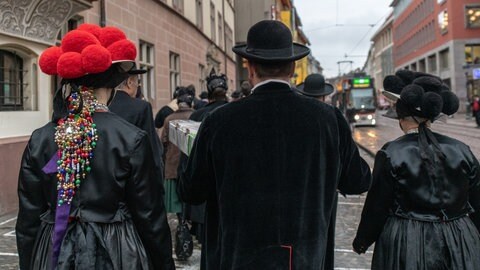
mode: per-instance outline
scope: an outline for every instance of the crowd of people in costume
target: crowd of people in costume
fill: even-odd
[[[193,85],[177,87],[170,103],[160,109],[154,119],[151,105],[140,98],[138,75],[146,72],[135,67],[136,47],[119,28],[84,24],[66,34],[59,45],[48,49],[40,56],[39,65],[44,74],[62,77],[61,85],[54,95],[52,120],[33,132],[22,157],[18,188],[19,210],[16,231],[20,269],[175,269],[172,251],[172,237],[166,213],[177,213],[181,225],[191,231],[201,245],[201,269],[334,269],[335,222],[338,196],[368,192],[356,237],[352,239],[354,251],[362,255],[375,242],[371,269],[480,269],[480,165],[466,144],[430,130],[430,125],[442,115],[453,115],[459,109],[459,100],[443,81],[434,75],[406,70],[400,70],[384,79],[384,95],[396,104],[386,116],[397,120],[404,135],[386,144],[377,152],[373,173],[359,153],[348,124],[339,109],[324,103],[324,97],[335,90],[321,74],[310,74],[299,88],[290,84],[295,68],[295,62],[311,53],[307,47],[293,42],[290,30],[282,22],[265,20],[253,25],[248,32],[247,43],[235,46],[233,51],[247,60],[248,82],[229,96],[227,76],[212,71],[206,79],[207,91],[197,97]],[[169,141],[169,122],[179,119],[201,122],[191,153],[187,156]],[[175,245],[176,259],[187,259],[189,254],[178,252],[181,247]]]

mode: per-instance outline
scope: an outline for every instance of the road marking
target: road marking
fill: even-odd
[[[359,203],[345,202],[338,202],[339,205],[355,205],[362,206],[365,204],[363,203]]]
[[[6,253],[0,252],[0,256],[17,256],[18,258],[18,253]]]
[[[350,253],[356,253],[352,250],[346,249],[334,249],[335,252]],[[365,253],[373,253],[373,251],[368,251]]]
[[[12,231],[11,231],[7,233],[3,234],[3,236],[12,237],[16,237],[15,232],[15,230],[14,230]]]
[[[8,223],[17,219],[17,217],[16,217],[9,219],[0,223],[0,227],[1,226]]]

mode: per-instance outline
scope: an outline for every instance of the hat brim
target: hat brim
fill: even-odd
[[[127,73],[130,70],[135,67],[135,62],[131,60],[115,60],[117,61],[112,61],[112,65],[115,64],[120,67],[123,71]]]
[[[385,97],[392,101],[398,101],[396,100],[400,99],[400,95],[389,91],[383,90],[382,93]]]
[[[310,49],[303,45],[297,43],[293,43],[293,54],[288,56],[282,55],[274,55],[273,51],[270,55],[266,55],[268,54],[262,55],[254,54],[247,51],[247,44],[243,44],[235,46],[232,49],[233,52],[241,56],[246,59],[262,63],[286,62],[293,61],[300,59],[306,56],[310,53]]]
[[[382,114],[382,116],[392,119],[398,120],[398,115],[396,111],[393,107],[390,107],[386,112],[385,114]]]
[[[147,71],[148,70],[140,69],[132,69],[130,70],[126,73],[133,75],[145,74]]]
[[[306,96],[315,97],[325,96],[330,94],[334,92],[334,87],[333,85],[329,83],[325,83],[325,87],[323,89],[319,89],[318,92],[312,93],[314,92],[306,92],[304,88],[305,88],[305,84],[303,83],[296,87],[296,90],[300,93]],[[316,91],[317,91],[317,89],[313,89]]]

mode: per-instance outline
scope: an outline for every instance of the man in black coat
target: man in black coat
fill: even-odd
[[[110,111],[118,115],[132,124],[145,131],[149,138],[154,156],[155,165],[161,178],[159,181],[163,184],[163,173],[164,165],[162,157],[163,153],[163,147],[159,140],[154,124],[152,109],[151,104],[146,101],[136,98],[137,90],[139,86],[139,80],[138,75],[146,72],[146,70],[133,68],[128,72],[130,76],[116,87],[115,91],[115,95],[108,107]]]
[[[328,230],[336,190],[346,194],[365,192],[371,183],[370,169],[361,157],[353,140],[347,123],[339,111],[328,105],[294,93],[289,83],[295,68],[294,61],[304,57],[309,53],[309,49],[302,45],[293,43],[290,30],[279,21],[261,21],[250,28],[247,38],[247,44],[234,47],[233,51],[248,60],[249,80],[254,87],[250,96],[218,108],[204,119],[198,133],[185,170],[179,184],[179,194],[184,201],[198,204],[206,201],[206,234],[202,250],[206,258],[206,269],[324,269]]]

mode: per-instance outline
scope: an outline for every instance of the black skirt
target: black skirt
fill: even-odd
[[[77,270],[98,269],[103,269],[107,270],[114,269],[153,269],[150,264],[144,247],[136,230],[131,220],[126,220],[122,222],[110,223],[96,223],[76,222],[70,223],[62,243],[57,270],[75,269]],[[32,260],[32,269],[37,270],[51,270],[51,256],[53,224],[43,222],[38,234],[33,253]]]
[[[471,270],[480,269],[480,238],[479,233],[469,217],[465,217],[446,222],[426,222],[395,217],[390,217],[387,221],[383,230],[379,238],[376,242],[373,256],[372,269],[385,270],[385,269],[394,270],[406,269],[413,270],[427,270],[460,269]]]

